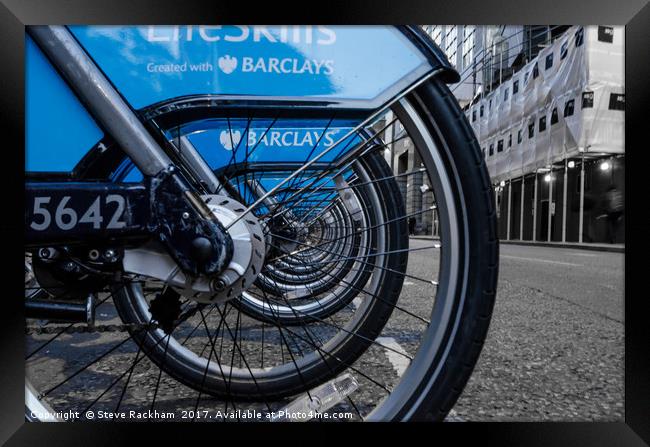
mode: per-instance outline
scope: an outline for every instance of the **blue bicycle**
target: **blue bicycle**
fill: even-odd
[[[495,296],[498,252],[495,211],[488,174],[474,134],[446,84],[459,78],[440,51],[418,27],[354,26],[32,26],[26,33],[26,195],[25,302],[27,318],[26,413],[27,420],[59,420],[75,412],[82,418],[88,409],[118,418],[121,411],[161,410],[194,420],[211,419],[215,411],[242,410],[271,414],[270,420],[295,420],[342,412],[366,421],[444,419],[464,388],[485,341]],[[409,238],[409,220],[427,230],[427,237]]]

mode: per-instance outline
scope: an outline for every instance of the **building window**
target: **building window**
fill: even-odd
[[[467,68],[472,64],[474,55],[475,39],[475,26],[464,26],[463,32],[462,53],[463,64],[463,68]]]
[[[486,157],[486,150],[484,146],[482,149],[482,153],[484,158]]]
[[[507,40],[502,36],[497,36],[495,39],[495,63],[498,59],[500,70],[503,70],[509,66],[509,61],[508,63],[509,55],[509,44]]]
[[[562,60],[567,56],[568,52],[568,41],[566,41],[562,44],[560,52],[561,54],[561,60]]]
[[[548,54],[545,61],[545,70],[547,70],[551,68],[553,64],[553,53]]]
[[[582,107],[583,109],[588,108],[593,108],[594,104],[594,92],[590,91],[584,91],[582,95]]]
[[[610,96],[609,105],[609,109],[612,110],[617,110],[624,111],[625,109],[625,95],[623,94],[611,93]]]
[[[574,113],[574,99],[571,99],[565,103],[564,112],[563,116],[565,117],[572,116]]]
[[[446,36],[445,52],[451,64],[455,66],[457,65],[456,60],[457,48],[458,44],[457,33],[458,26],[454,25],[450,27],[448,32]]]
[[[508,100],[509,90],[509,89],[507,86],[504,90],[504,102]]]
[[[614,32],[614,28],[609,26],[598,26],[598,40],[602,42],[609,43],[613,43]]]
[[[522,130],[520,130],[522,129],[518,130],[517,143],[519,144],[521,143],[523,138],[522,135]]]
[[[493,156],[494,154],[494,145],[492,142],[489,146],[489,156]]]
[[[588,169],[589,164],[588,162],[585,166],[584,177],[584,191],[587,192],[591,191],[592,187],[593,180],[593,171],[592,169]],[[575,181],[576,187],[576,193],[579,194],[580,192],[580,183],[578,180],[576,183]]]
[[[539,73],[539,71],[537,63],[535,63],[532,70],[532,78],[534,79],[538,77]]]
[[[518,94],[519,86],[519,80],[514,80],[513,83],[513,85],[512,92],[514,96],[517,92]]]
[[[558,123],[558,114],[557,107],[556,107],[552,109],[551,118],[551,126],[557,123]]]
[[[512,145],[512,134],[509,134],[508,141],[508,147],[510,148]]]
[[[542,116],[539,120],[539,131],[542,132],[546,130],[546,116]]]
[[[534,59],[539,53],[550,41],[550,27],[547,25],[524,25],[525,34],[524,38],[525,46],[524,50],[529,61]]]
[[[531,122],[528,126],[528,137],[529,139],[533,138],[534,134],[534,122]]]
[[[578,47],[582,45],[584,40],[584,28],[581,27],[580,29],[576,31],[575,36],[575,46]]]
[[[431,31],[431,35],[435,43],[440,47],[442,46],[443,40],[443,27],[440,25],[434,25]]]
[[[484,106],[482,103],[480,106],[480,114],[479,112],[480,117],[483,117],[484,115]]]
[[[476,109],[472,110],[472,122],[475,122],[477,118],[476,115],[476,110],[474,110]]]
[[[502,152],[503,150],[503,140],[501,139],[502,140],[498,140],[497,147],[497,152]]]

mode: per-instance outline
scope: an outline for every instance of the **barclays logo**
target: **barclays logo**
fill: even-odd
[[[233,72],[237,68],[238,64],[238,60],[234,57],[226,54],[218,59],[218,65],[222,72],[229,74]]]
[[[231,131],[225,130],[221,130],[219,137],[220,142],[225,149],[230,151],[237,147],[241,139],[241,131],[237,130]]]
[[[239,146],[242,138],[246,138],[246,143],[249,148],[260,146],[270,148],[306,148],[320,146],[325,147],[329,147],[334,144],[336,136],[346,129],[335,128],[328,130],[323,134],[321,130],[300,130],[296,129],[276,130],[258,130],[248,129],[248,131],[223,129],[219,133],[219,141],[222,147],[226,150],[231,151]]]

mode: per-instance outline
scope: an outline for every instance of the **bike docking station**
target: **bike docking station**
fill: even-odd
[[[27,26],[26,41],[26,202],[25,299],[27,304],[26,409],[27,420],[83,420],[263,420],[267,421],[346,420],[370,421],[444,419],[472,371],[477,343],[483,343],[494,299],[498,263],[492,198],[483,194],[487,172],[471,129],[445,84],[460,79],[442,52],[418,26],[97,26]],[[409,239],[408,221],[435,210],[441,223],[440,241],[416,245]],[[419,169],[404,170],[404,159],[396,165],[385,154],[390,145],[407,140],[417,148]],[[417,211],[405,204],[414,177],[427,182],[436,202]],[[72,359],[65,342],[84,354]],[[180,397],[194,401],[194,410],[187,410]],[[463,384],[450,386],[451,376]]]

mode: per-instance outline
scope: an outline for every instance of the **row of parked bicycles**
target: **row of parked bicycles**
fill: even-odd
[[[200,421],[216,411],[251,411],[275,415],[269,420],[303,420],[305,414],[347,413],[352,421],[443,420],[459,396],[474,367],[487,332],[495,295],[498,250],[494,206],[488,176],[475,136],[446,84],[459,78],[442,53],[418,27],[301,27],[27,26],[27,151],[25,280],[26,338],[26,416],[28,420],[63,420],[71,412],[83,420],[89,413],[168,412]],[[408,222],[436,212],[440,238],[409,239]],[[393,158],[407,140],[412,160],[407,170],[397,170]]]

